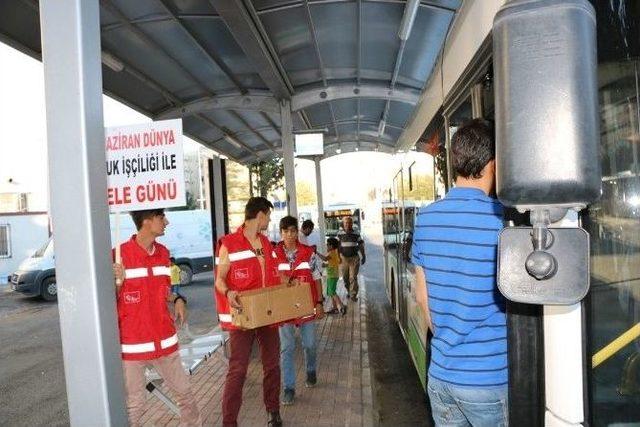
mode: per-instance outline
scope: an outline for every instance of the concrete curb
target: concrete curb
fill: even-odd
[[[367,308],[366,281],[362,280],[362,285],[360,291],[360,319],[361,341],[361,351],[362,373],[361,379],[362,393],[363,415],[362,422],[363,426],[374,426],[373,414],[372,373],[371,374],[368,346]]]

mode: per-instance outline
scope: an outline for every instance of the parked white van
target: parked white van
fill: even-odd
[[[193,210],[189,211],[167,211],[166,216],[169,222],[165,235],[157,240],[167,247],[181,269],[181,284],[186,285],[191,282],[193,274],[210,271],[213,265],[213,248],[210,212],[206,210]],[[57,296],[57,288],[55,275],[54,252],[54,241],[51,237],[43,246],[30,257],[24,260],[10,278],[12,290],[31,296],[41,295],[45,300],[55,300]],[[127,241],[136,231],[135,226],[129,214],[121,214],[120,223],[120,242]],[[110,215],[112,242],[115,246],[115,236],[114,215]]]

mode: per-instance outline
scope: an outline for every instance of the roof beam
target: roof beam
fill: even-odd
[[[191,41],[210,62],[221,70],[231,82],[243,92],[244,92],[242,85],[222,59],[216,54],[206,49],[193,32],[184,25],[178,17],[178,12],[174,10],[174,6],[169,4],[166,0],[156,0],[161,4],[164,9],[178,25]]]
[[[366,120],[362,120],[358,121],[357,119],[343,119],[345,120],[340,120],[336,122],[338,125],[355,124],[360,125],[358,124],[363,124],[378,125],[378,121]],[[333,125],[333,123],[325,123],[323,124],[319,124],[315,125],[314,129],[317,128],[325,128],[329,126]],[[399,126],[387,124],[388,128],[402,130],[405,128]]]
[[[337,138],[333,138],[325,142],[325,148],[345,143],[356,143],[360,142],[364,143],[379,144],[393,148],[396,141],[389,139],[381,139],[381,138],[364,135],[362,135],[358,138],[356,134],[351,134],[349,135],[343,135]]]
[[[190,102],[183,105],[181,107],[171,108],[161,111],[156,114],[156,119],[166,119],[184,117],[198,113],[216,110],[220,109],[225,110],[239,110],[256,111],[280,114],[279,104],[275,98],[268,92],[252,92],[247,94],[237,93],[232,93],[212,96]]]
[[[144,32],[133,24],[129,22],[127,16],[118,8],[107,0],[100,0],[101,6],[107,9],[112,14],[140,39],[144,43],[148,46],[160,52],[197,85],[203,92],[207,93],[207,97],[214,97],[215,95],[208,87],[187,69],[165,49]],[[196,116],[211,126],[221,130],[225,136],[230,136],[230,132],[204,115],[199,114]],[[258,157],[257,151],[242,141],[239,141],[244,148]]]
[[[299,92],[291,98],[292,111],[297,111],[314,105],[341,99],[379,99],[411,104],[416,105],[419,99],[420,91],[406,88],[397,88],[391,89],[385,85],[369,85],[343,84],[338,84],[325,87],[320,87]]]
[[[260,15],[302,7],[302,3],[298,1],[293,1],[287,3],[266,7],[259,10],[258,13]],[[420,6],[422,7],[439,10],[454,12],[456,9],[443,6],[434,1],[428,1],[422,0]],[[353,2],[350,0],[309,0],[309,4],[318,4],[345,3]],[[367,2],[376,3],[404,4],[406,0],[366,0]]]
[[[267,86],[274,94],[278,98],[288,99],[294,91],[293,86],[289,80],[276,52],[263,27],[251,2],[244,2],[240,0],[209,0],[224,21],[234,38],[255,68]]]

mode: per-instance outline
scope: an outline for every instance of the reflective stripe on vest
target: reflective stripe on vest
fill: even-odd
[[[232,323],[232,318],[231,314],[218,314],[219,321],[222,322]]]
[[[256,257],[255,253],[254,252],[249,250],[244,250],[246,251],[241,251],[228,254],[229,260],[230,261],[232,262]],[[218,264],[220,263],[220,259],[219,257],[215,257],[215,263]],[[274,253],[274,257],[275,259],[275,255]]]
[[[171,275],[170,268],[166,266],[156,266],[151,268],[154,276],[169,276]]]
[[[131,354],[152,352],[155,351],[155,347],[154,342],[145,342],[147,343],[133,344],[122,344],[121,349],[122,353],[127,353]],[[178,343],[178,338],[177,334],[175,334],[169,338],[163,339],[160,343],[160,348],[164,349],[168,348]]]
[[[307,262],[301,262],[296,268],[295,266],[295,270],[308,269],[310,269],[311,268],[309,263]]]
[[[358,246],[358,244],[357,242],[353,242],[343,241],[342,243],[341,241],[341,246],[346,247],[354,247]]]
[[[281,271],[290,271],[291,269],[290,265],[287,263],[282,263],[278,265],[278,270]]]
[[[233,262],[248,259],[257,257],[256,256],[256,255],[253,251],[249,250],[243,250],[245,251],[241,251],[228,254],[229,258],[230,261]]]
[[[142,268],[125,269],[125,279],[132,279],[146,277],[148,276],[148,269],[144,267]]]
[[[161,348],[164,349],[168,348],[178,343],[178,338],[177,334],[174,334],[174,335],[161,341]]]

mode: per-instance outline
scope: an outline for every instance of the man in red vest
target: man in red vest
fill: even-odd
[[[219,323],[223,329],[229,331],[230,339],[230,360],[223,393],[222,409],[224,426],[237,426],[237,418],[242,402],[242,391],[246,376],[252,346],[254,339],[258,340],[263,368],[263,395],[268,417],[268,426],[279,427],[282,423],[279,411],[280,375],[279,356],[280,346],[277,326],[267,326],[250,330],[240,330],[231,323],[230,307],[239,308],[238,292],[280,284],[276,258],[269,240],[262,232],[267,230],[273,204],[263,197],[253,197],[246,203],[244,224],[234,233],[225,236],[220,239],[217,250],[216,264],[215,294]]]
[[[280,222],[280,231],[283,241],[276,246],[275,251],[278,258],[278,268],[285,281],[290,282],[296,280],[301,283],[308,284],[312,300],[315,305],[315,314],[308,316],[280,326],[281,358],[282,372],[284,379],[284,386],[283,405],[290,405],[295,402],[295,331],[299,328],[306,365],[306,387],[314,387],[317,381],[316,366],[316,352],[315,319],[320,319],[324,316],[322,286],[321,282],[322,272],[322,263],[315,253],[315,248],[298,242],[298,222],[296,218],[291,216],[284,216]]]
[[[121,263],[114,263],[113,267],[116,280],[118,318],[125,384],[127,408],[130,426],[140,426],[140,420],[146,400],[145,379],[145,367],[150,364],[159,373],[177,401],[180,411],[180,425],[193,426],[201,426],[200,415],[190,385],[189,378],[182,366],[178,348],[178,338],[173,318],[167,307],[167,301],[173,304],[176,317],[182,323],[186,316],[186,298],[170,293],[170,258],[168,249],[156,241],[156,237],[162,236],[168,223],[163,209],[130,212],[138,232],[131,239],[121,245]]]

